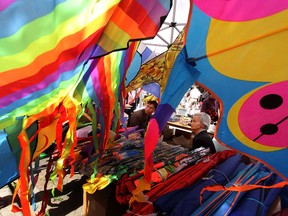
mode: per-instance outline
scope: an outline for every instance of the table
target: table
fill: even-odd
[[[169,128],[173,129],[173,135],[183,135],[187,138],[191,136],[192,132],[191,127],[190,125],[184,125],[182,124],[178,121],[173,122],[169,121],[168,120],[167,124],[169,127]],[[214,137],[214,133],[208,130],[207,133],[208,131],[208,133],[211,137],[212,138]]]
[[[169,127],[169,128],[174,129],[185,131],[185,132],[192,133],[191,126],[188,125],[186,126],[179,123],[181,122],[177,121],[173,122],[169,121],[167,123]]]
[[[168,128],[173,130],[173,136],[177,137],[183,135],[185,138],[190,139],[192,134],[191,126],[188,125],[186,126],[179,123],[181,122],[177,121],[173,122],[169,121],[168,120],[167,125],[170,127]]]

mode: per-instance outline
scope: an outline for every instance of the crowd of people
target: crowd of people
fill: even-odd
[[[219,116],[219,103],[213,95],[206,91],[200,91],[196,85],[193,85],[185,95],[181,101],[179,105],[187,109],[194,109],[193,115],[189,115],[192,117],[191,125],[191,129],[192,133],[189,146],[190,151],[200,147],[210,148],[211,153],[217,152],[213,143],[212,138],[207,131],[209,128],[210,124],[216,124]],[[142,137],[143,137],[147,128],[148,123],[156,110],[158,106],[157,101],[153,100],[147,100],[145,104],[144,108],[133,111],[129,113],[129,117],[127,125],[129,127],[137,126],[140,131]]]
[[[217,99],[212,94],[205,90],[195,85],[193,85],[187,92],[182,99],[179,105],[180,108],[182,108],[186,109],[186,114],[191,116],[196,113],[200,112],[204,112],[208,114],[211,118],[212,123],[216,123],[219,117],[219,111],[220,105]]]

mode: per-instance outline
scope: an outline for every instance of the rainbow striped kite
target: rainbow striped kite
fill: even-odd
[[[8,0],[0,2],[0,105],[0,156],[10,161],[11,165],[0,165],[0,187],[20,176],[16,190],[20,189],[20,199],[24,215],[30,215],[30,210],[28,198],[28,183],[27,172],[29,164],[55,141],[61,156],[57,163],[57,168],[51,177],[59,176],[60,184],[64,174],[62,170],[63,164],[68,156],[73,157],[73,149],[77,142],[76,133],[77,122],[87,105],[90,109],[93,102],[95,106],[94,124],[102,123],[99,144],[100,151],[105,149],[110,128],[116,129],[119,118],[119,104],[124,94],[124,77],[136,51],[138,43],[130,43],[130,42],[155,36],[171,7],[171,1],[151,0],[108,0],[104,1],[90,0],[45,0],[41,1],[33,0]],[[69,128],[64,143],[61,142],[63,122],[69,122]],[[128,51],[119,51],[128,48]]]

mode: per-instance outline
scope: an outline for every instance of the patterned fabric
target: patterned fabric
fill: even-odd
[[[288,134],[286,130],[288,123],[285,108],[287,104],[287,82],[288,78],[286,58],[288,47],[288,23],[282,21],[288,19],[288,1],[277,2],[267,1],[259,8],[258,4],[263,2],[257,0],[252,2],[232,1],[209,0],[205,1],[196,0],[193,4],[193,10],[186,41],[187,58],[194,63],[195,69],[199,72],[197,82],[214,93],[221,106],[221,118],[218,124],[216,134],[217,139],[226,145],[261,161],[274,170],[286,180],[288,176],[287,163],[287,146]]]
[[[98,148],[100,156],[107,146],[110,129],[116,130],[120,123],[122,106],[124,96],[125,75],[136,51],[138,46],[137,40],[154,37],[159,29],[171,6],[171,1],[161,1],[155,0],[147,2],[142,0],[110,0],[106,1],[84,0],[46,0],[42,1],[32,0],[13,0],[0,2],[0,24],[2,29],[0,35],[0,131],[12,125],[18,124],[23,129],[17,134],[19,141],[19,145],[22,150],[20,160],[16,158],[19,168],[19,184],[21,205],[23,209],[23,214],[30,215],[28,196],[28,181],[27,172],[29,163],[37,157],[55,141],[60,155],[55,169],[51,177],[53,181],[59,176],[58,189],[62,191],[62,181],[64,176],[63,167],[68,157],[71,157],[71,166],[75,158],[73,150],[77,143],[76,130],[78,120],[87,107],[93,111],[93,123],[94,145]],[[28,128],[35,123],[39,125],[34,137],[29,139],[27,135]],[[69,120],[69,128],[62,144],[62,125]],[[37,140],[36,149],[34,155],[30,155],[30,144],[33,140]],[[99,138],[96,134],[98,123],[101,125]],[[23,123],[19,123],[18,119],[23,119]],[[73,165],[70,173],[73,175]]]

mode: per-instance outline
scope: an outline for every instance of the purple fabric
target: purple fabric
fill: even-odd
[[[157,109],[153,117],[153,118],[157,119],[158,125],[159,125],[159,129],[161,132],[164,128],[168,120],[174,111],[174,107],[173,109],[169,104],[160,104],[157,108]]]
[[[160,85],[157,83],[149,83],[149,84],[142,86],[142,89],[146,91],[147,92],[151,93],[152,94],[158,98],[160,97]]]

